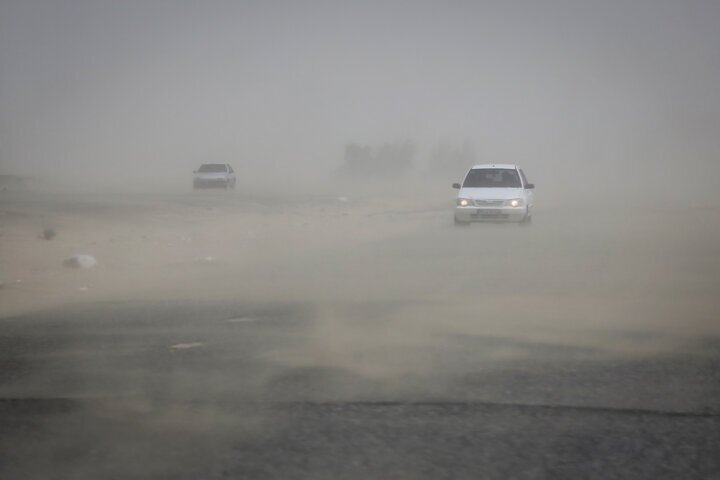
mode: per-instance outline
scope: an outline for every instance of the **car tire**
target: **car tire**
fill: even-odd
[[[526,215],[520,223],[520,225],[524,226],[528,226],[532,224],[532,216],[527,214]]]

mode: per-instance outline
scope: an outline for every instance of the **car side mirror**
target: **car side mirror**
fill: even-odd
[[[534,189],[535,187],[535,185],[531,183],[527,183],[529,184],[526,184],[525,189]]]
[[[461,189],[461,185],[458,183],[453,183],[452,186],[452,188],[457,189]]]

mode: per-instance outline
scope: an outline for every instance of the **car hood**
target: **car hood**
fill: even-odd
[[[521,188],[461,188],[457,196],[461,198],[480,199],[494,199],[503,200],[523,197],[525,191]]]
[[[208,179],[222,179],[227,177],[229,173],[225,172],[199,172],[194,174],[195,178]]]

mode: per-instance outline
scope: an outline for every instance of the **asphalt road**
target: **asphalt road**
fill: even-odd
[[[303,349],[312,336],[313,310],[301,304],[269,308],[234,305],[154,305],[101,304],[4,320],[0,348],[0,384],[4,394],[0,404],[1,479],[102,478],[717,478],[720,471],[720,412],[717,408],[720,358],[718,341],[694,345],[692,351],[638,360],[597,356],[595,352],[497,337],[453,337],[429,350],[409,348],[402,355],[435,363],[434,369],[407,377],[369,378],[344,368],[281,365],[273,359],[278,352]],[[482,352],[511,346],[529,352],[525,360],[487,365]],[[375,305],[377,312],[397,305]],[[668,407],[667,395],[676,398]],[[375,350],[374,355],[393,354]]]

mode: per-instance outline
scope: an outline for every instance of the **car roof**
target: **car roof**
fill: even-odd
[[[479,164],[473,166],[472,169],[484,169],[489,168],[510,169],[516,169],[520,168],[516,165],[512,164]]]

